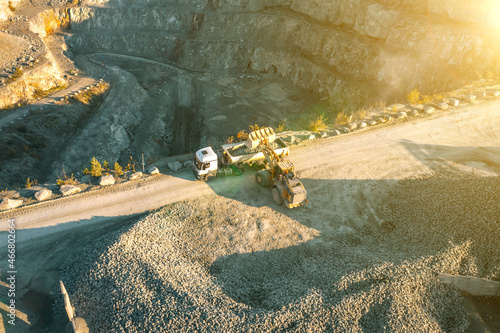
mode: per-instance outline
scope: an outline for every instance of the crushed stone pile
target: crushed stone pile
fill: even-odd
[[[385,205],[379,214],[386,222],[381,229],[341,235],[315,230],[270,207],[253,207],[234,200],[217,196],[171,205],[139,221],[132,227],[104,237],[85,249],[64,269],[65,279],[77,315],[87,317],[92,330],[139,332],[151,330],[185,332],[198,331],[211,332],[268,331],[312,332],[331,331],[400,332],[463,332],[468,328],[469,321],[461,293],[437,281],[437,273],[462,274],[500,280],[500,224],[498,210],[500,178],[433,178],[401,181],[387,196]]]

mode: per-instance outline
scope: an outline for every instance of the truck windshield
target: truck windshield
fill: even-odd
[[[196,167],[198,170],[202,170],[203,166],[203,165],[195,156],[194,161],[194,163]]]

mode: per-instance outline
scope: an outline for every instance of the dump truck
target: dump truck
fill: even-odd
[[[205,181],[209,181],[219,176],[223,176],[234,175],[238,176],[242,174],[244,164],[260,166],[262,161],[266,159],[264,153],[259,149],[260,141],[263,136],[271,138],[274,141],[273,150],[276,155],[281,156],[289,154],[289,148],[283,140],[275,137],[274,131],[269,128],[258,131],[250,132],[248,140],[241,142],[221,145],[221,149],[215,151],[211,146],[198,150],[195,154],[192,165],[194,175],[200,180]]]
[[[220,175],[241,175],[243,171],[243,164],[257,165],[259,170],[255,176],[256,182],[263,187],[270,187],[273,199],[278,204],[293,208],[308,204],[307,192],[295,173],[293,164],[284,157],[289,155],[289,148],[283,140],[276,137],[272,128],[265,128],[250,133],[247,141],[231,144],[225,144],[221,146],[222,150],[214,151],[211,146],[198,150],[195,154],[193,162],[193,171],[198,180],[209,181]],[[267,165],[259,162],[266,161]]]

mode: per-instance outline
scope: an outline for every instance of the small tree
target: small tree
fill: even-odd
[[[407,99],[408,103],[413,104],[411,105],[416,105],[421,103],[420,98],[420,92],[415,88],[407,95]]]
[[[130,158],[130,159],[128,163],[125,167],[126,172],[127,171],[131,171],[135,172],[135,169],[136,163],[133,159],[131,155]]]
[[[327,122],[326,124],[327,118],[324,117],[324,114],[320,114],[322,115],[317,115],[309,124],[308,129],[315,132],[322,131],[326,129],[327,127]]]
[[[105,159],[103,162],[102,169],[103,167],[103,171],[109,171],[109,164]]]
[[[99,177],[102,176],[102,167],[98,160],[94,157],[93,157],[90,163],[91,163],[91,165],[90,174],[95,177]]]
[[[122,167],[117,163],[119,162],[115,162],[114,167],[114,169],[116,176],[122,176],[124,173]]]

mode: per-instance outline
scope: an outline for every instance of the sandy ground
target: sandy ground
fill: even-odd
[[[75,268],[64,271],[79,311],[90,313],[88,299],[110,289],[89,290],[87,285],[111,269],[123,269],[126,260],[120,255],[113,257],[114,250],[132,245],[140,227],[173,222],[181,235],[193,233],[190,237],[165,238],[166,247],[182,251],[198,247],[210,232],[216,236],[207,245],[182,257],[204,273],[195,277],[196,284],[203,278],[212,281],[199,295],[191,289],[182,300],[200,297],[203,316],[215,316],[217,312],[207,311],[204,304],[210,297],[199,296],[215,288],[219,294],[211,300],[223,302],[222,310],[236,307],[232,315],[224,313],[221,329],[227,328],[233,315],[237,315],[233,329],[268,329],[272,327],[328,331],[332,327],[377,331],[386,326],[395,332],[399,329],[417,330],[423,319],[430,331],[465,331],[469,325],[466,306],[456,306],[455,301],[466,302],[460,294],[428,281],[439,270],[499,279],[498,252],[476,255],[486,247],[499,248],[498,237],[476,240],[468,246],[463,233],[456,236],[459,242],[449,246],[430,244],[427,252],[411,242],[395,254],[389,249],[411,238],[411,234],[403,235],[401,222],[409,206],[397,207],[398,200],[403,200],[402,180],[410,178],[418,179],[430,174],[440,175],[416,186],[412,193],[425,193],[425,197],[419,196],[414,208],[418,211],[439,210],[422,202],[436,203],[436,195],[447,195],[442,189],[452,189],[463,182],[458,177],[473,177],[475,183],[463,183],[474,188],[480,200],[463,211],[481,215],[480,219],[493,230],[492,235],[498,232],[498,197],[500,165],[500,115],[498,102],[485,102],[481,104],[396,125],[387,125],[368,131],[325,140],[293,149],[290,158],[294,163],[309,194],[310,205],[291,211],[275,206],[267,189],[261,189],[254,182],[251,170],[238,178],[222,178],[207,184],[195,181],[189,172],[178,173],[114,193],[87,195],[40,205],[36,210],[2,215],[1,231],[6,229],[6,217],[16,218],[19,245],[32,243],[43,250],[19,252],[19,288],[21,296],[33,291],[45,296],[60,277],[59,267],[75,250],[53,245],[72,234],[88,245],[93,255],[83,261],[81,252]],[[214,199],[207,209],[219,222],[199,228],[193,222],[182,229],[183,221],[198,216],[197,224],[212,220],[201,213],[208,200],[172,206],[181,212],[168,220],[168,209],[139,222],[127,223],[127,229],[108,234],[95,243],[95,233],[89,234],[95,227],[116,226],[105,221],[137,221],[134,215],[177,202],[198,197]],[[238,278],[246,272],[240,265],[249,261],[257,272],[265,272],[277,259],[279,264],[297,265],[285,278],[277,272],[270,272],[265,279],[248,276],[255,283],[246,292]],[[109,314],[104,324],[117,330],[122,309],[135,305],[118,283],[114,300],[124,299],[115,319]],[[314,279],[315,273],[326,274],[325,265],[343,266],[330,279],[334,289],[328,289],[325,281],[297,284],[292,281]],[[398,291],[409,297],[423,295],[416,315],[403,315],[413,309],[406,303],[390,303]],[[381,293],[365,292],[362,286],[380,278],[388,271],[390,282]],[[271,298],[251,296],[254,291],[266,294],[270,289],[255,287],[259,285],[299,286],[294,290],[279,289]],[[395,227],[397,231],[386,239],[365,236]],[[404,292],[405,282],[413,277],[421,282],[406,287],[423,288],[421,292]],[[37,311],[26,302],[19,308],[36,322]],[[455,222],[470,221],[459,211],[446,213],[440,218],[454,216]],[[34,330],[62,323],[54,313],[52,322],[31,326]],[[499,308],[494,303],[480,321],[472,321],[479,326]],[[131,282],[135,266],[131,266],[131,275],[111,275],[126,284]],[[301,316],[315,312],[331,311],[313,321]],[[429,237],[416,224],[410,226],[422,241]],[[130,331],[140,330],[144,321],[132,318]],[[169,291],[178,292],[185,289],[174,287],[152,294],[162,298]],[[170,314],[181,313],[184,305],[176,301]],[[166,274],[155,278],[164,283],[177,283]],[[37,260],[41,257],[57,258],[51,266]],[[355,306],[349,318],[349,305],[366,303],[381,307]],[[432,309],[424,304],[427,296],[437,313],[429,317]],[[6,248],[6,232],[1,233],[0,248]],[[272,312],[262,316],[253,310],[263,308]],[[452,220],[443,224],[444,231],[453,227]],[[198,320],[193,325],[211,324],[210,320]],[[434,295],[443,296],[443,303],[435,303]],[[143,237],[147,249],[156,245]],[[298,252],[286,250],[304,243]],[[153,316],[149,323],[166,323]],[[451,201],[441,203],[447,205],[460,199],[450,195]],[[252,320],[241,320],[247,310]],[[300,316],[289,323],[289,313]],[[50,296],[44,301],[49,305],[56,299]],[[309,255],[314,259],[309,262],[299,258]],[[259,233],[255,230],[269,229],[255,240]],[[380,314],[388,321],[376,322]],[[170,328],[181,327],[173,321]],[[479,196],[482,187],[487,196]],[[439,223],[439,214],[431,220]],[[476,265],[462,263],[477,260]],[[153,266],[171,272],[171,268]],[[137,279],[147,279],[148,275],[140,275]],[[330,253],[331,261],[321,252]],[[257,217],[267,221],[257,224]],[[316,323],[306,328],[304,322]],[[354,282],[361,286],[349,289]],[[263,257],[251,255],[262,252]],[[331,301],[320,301],[324,296]],[[489,230],[485,224],[480,230]],[[267,326],[273,320],[276,326]],[[321,319],[330,318],[322,324]]]

